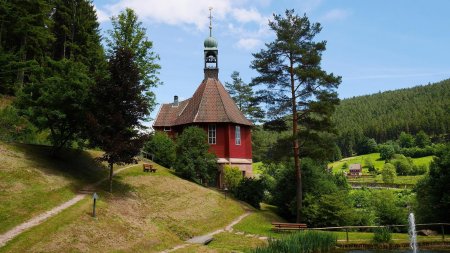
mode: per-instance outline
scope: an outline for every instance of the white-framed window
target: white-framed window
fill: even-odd
[[[211,124],[209,125],[208,126],[208,143],[211,144],[216,144],[216,126],[215,124]]]
[[[164,131],[168,132],[166,131],[171,131],[171,127],[169,126],[165,126],[164,129]]]
[[[240,126],[236,126],[235,129],[235,144],[237,145],[241,145],[241,135]]]

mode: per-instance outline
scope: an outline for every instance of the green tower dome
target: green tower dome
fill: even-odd
[[[207,48],[217,48],[218,44],[217,40],[213,37],[209,36],[211,37],[206,38],[204,42],[204,47]]]

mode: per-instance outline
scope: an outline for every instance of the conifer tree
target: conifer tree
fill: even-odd
[[[264,114],[263,110],[258,106],[259,102],[256,98],[253,90],[251,85],[245,83],[242,79],[237,71],[234,71],[231,75],[232,82],[225,82],[225,86],[231,96],[235,102],[239,109],[243,114],[254,122],[263,118]]]
[[[259,72],[259,76],[253,79],[253,83],[257,85],[263,84],[267,88],[259,92],[263,97],[270,107],[269,114],[273,116],[286,115],[292,115],[292,140],[296,183],[296,204],[297,222],[301,221],[302,195],[302,186],[299,141],[299,130],[298,125],[300,119],[306,119],[310,113],[311,101],[316,101],[322,99],[336,100],[336,95],[334,91],[342,79],[326,72],[320,68],[321,56],[326,47],[326,41],[315,42],[314,37],[321,31],[321,26],[317,23],[311,24],[305,14],[302,18],[295,14],[293,10],[287,10],[284,16],[274,14],[274,20],[269,22],[269,26],[275,33],[276,37],[274,41],[266,44],[266,48],[257,53],[253,54],[254,58],[251,67]]]

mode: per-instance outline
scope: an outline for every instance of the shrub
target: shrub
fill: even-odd
[[[269,245],[264,247],[259,247],[251,251],[257,253],[287,252],[305,253],[308,252],[332,252],[336,244],[337,239],[337,235],[331,232],[313,231],[308,230],[295,233],[282,238],[278,240],[269,240]]]
[[[379,150],[381,159],[386,160],[390,160],[393,156],[395,154],[395,150],[393,146],[392,145],[384,144],[379,146]]]
[[[173,167],[173,163],[175,162],[176,158],[176,146],[174,142],[166,133],[162,132],[156,132],[144,146],[143,149],[144,151],[153,155],[153,160],[157,163],[168,168]]]
[[[389,163],[385,163],[384,165],[381,173],[383,182],[386,183],[394,183],[394,181],[396,177],[396,171],[395,167],[391,164]]]
[[[175,167],[176,172],[183,177],[197,182],[203,184],[207,184],[213,180],[216,176],[218,171],[215,155],[209,152],[209,145],[207,142],[207,136],[204,130],[194,126],[192,126],[185,129],[182,134],[178,137],[176,150],[177,156]]]
[[[36,139],[36,135],[37,129],[27,120],[24,117],[20,116],[16,108],[12,106],[7,106],[7,107],[0,109],[0,140],[9,141],[17,141],[29,143],[34,143]]]
[[[242,178],[242,174],[238,167],[233,167],[229,165],[225,165],[223,169],[225,185],[229,190],[234,191],[239,184],[243,177]]]
[[[236,188],[234,192],[235,197],[250,204],[252,206],[258,209],[260,209],[260,202],[263,200],[264,196],[265,187],[263,181],[258,179],[250,178],[243,178],[240,182]]]
[[[374,231],[373,242],[378,243],[387,243],[391,242],[392,237],[390,229],[386,227],[377,227],[379,228],[375,228]]]

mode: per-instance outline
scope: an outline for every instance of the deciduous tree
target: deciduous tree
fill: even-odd
[[[90,140],[92,145],[99,147],[105,152],[101,159],[109,163],[110,174],[109,178],[110,184],[110,192],[112,192],[113,164],[123,164],[135,162],[135,157],[140,151],[148,136],[142,132],[147,128],[142,124],[149,114],[149,105],[152,101],[145,95],[146,87],[141,81],[141,75],[133,52],[128,48],[116,48],[115,52],[111,57],[109,61],[109,70],[110,76],[102,82],[95,85],[92,91],[93,95],[92,108],[88,118],[88,129],[90,133]]]
[[[209,145],[207,142],[207,136],[204,130],[198,127],[192,126],[183,130],[182,134],[177,138],[177,158],[175,166],[175,170],[183,177],[204,184],[210,183],[218,173],[217,168],[216,158],[214,154],[209,152]]]
[[[125,48],[133,52],[138,69],[141,76],[141,82],[146,86],[146,94],[148,98],[150,111],[153,111],[156,104],[155,95],[150,89],[156,87],[161,83],[158,77],[160,66],[157,62],[160,56],[153,51],[153,42],[149,40],[146,34],[146,30],[138,19],[138,18],[134,10],[127,8],[118,15],[111,18],[113,29],[108,31],[109,37],[105,38],[108,48],[107,54],[111,57],[118,48]]]

